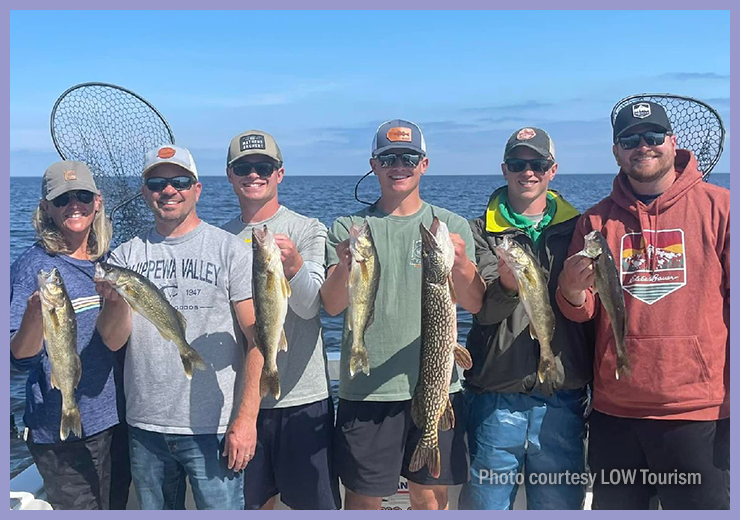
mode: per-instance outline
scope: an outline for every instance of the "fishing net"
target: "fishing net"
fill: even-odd
[[[725,129],[720,116],[712,107],[701,101],[692,98],[670,94],[639,94],[624,98],[616,104],[612,110],[611,121],[615,121],[617,113],[625,106],[641,101],[649,101],[660,105],[665,109],[672,126],[679,148],[691,150],[695,155],[704,180],[708,180],[709,174],[718,162],[723,150],[725,134]]]
[[[74,160],[86,163],[93,173],[98,188],[102,193],[114,226],[113,244],[119,244],[135,236],[153,225],[153,217],[140,196],[141,176],[146,152],[162,144],[174,144],[174,136],[164,117],[146,100],[123,87],[104,83],[84,83],[72,87],[63,93],[54,105],[51,115],[51,135],[57,151],[64,160]]]

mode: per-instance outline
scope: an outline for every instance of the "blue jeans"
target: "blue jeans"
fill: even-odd
[[[129,426],[131,471],[136,493],[142,510],[185,509],[186,474],[189,479],[197,509],[244,509],[243,485],[243,473],[236,473],[227,468],[227,458],[222,456],[224,436],[219,434],[191,435],[166,434],[148,431]]]
[[[585,474],[585,421],[583,417],[586,406],[586,390],[562,390],[549,397],[538,394],[485,393],[481,394],[466,393],[469,411],[467,428],[471,461],[471,480],[462,487],[459,501],[460,509],[512,509],[520,482],[526,483],[527,509],[581,509],[585,498],[585,483],[574,483],[569,474]],[[541,478],[549,479],[542,484]]]

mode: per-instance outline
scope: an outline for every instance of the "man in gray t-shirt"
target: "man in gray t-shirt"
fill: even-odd
[[[275,236],[276,243],[280,250],[283,269],[291,290],[284,327],[288,345],[287,352],[278,352],[277,363],[281,393],[277,401],[270,393],[262,399],[259,412],[252,417],[256,424],[257,444],[255,456],[245,469],[245,502],[248,509],[272,509],[276,495],[281,494],[281,501],[294,509],[337,509],[340,505],[337,479],[331,469],[331,450],[334,419],[334,408],[329,393],[329,382],[321,332],[319,290],[325,278],[325,257],[326,227],[317,220],[300,215],[278,204],[278,187],[284,176],[281,152],[273,137],[264,131],[250,130],[232,138],[227,157],[227,176],[239,200],[242,213],[222,227],[251,246],[253,228],[266,226]],[[249,352],[248,364],[256,363],[261,367],[264,362],[262,353],[255,349]],[[259,403],[259,392],[246,393],[246,398]],[[252,272],[244,271],[244,276],[248,279]]]
[[[232,235],[199,219],[195,210],[201,187],[193,158],[185,148],[165,145],[146,153],[142,192],[155,217],[155,228],[121,245],[112,253],[109,263],[135,271],[151,281],[186,321],[185,334],[187,342],[202,358],[205,368],[193,371],[192,380],[185,375],[176,344],[164,338],[147,319],[131,310],[109,282],[96,281],[96,288],[105,300],[96,325],[106,345],[116,351],[127,343],[124,382],[129,429],[132,477],[142,509],[163,509],[184,508],[184,475],[189,477],[197,509],[243,509],[243,477],[241,471],[254,455],[255,443],[248,421],[250,403],[243,398],[245,383],[256,378],[245,375],[245,359],[241,336],[251,338],[254,319],[250,279],[243,274],[251,271],[251,254],[244,244]]]

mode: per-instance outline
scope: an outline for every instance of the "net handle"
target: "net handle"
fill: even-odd
[[[702,101],[692,97],[679,95],[668,93],[644,93],[627,96],[616,103],[612,109],[611,118],[612,125],[614,124],[618,111],[623,107],[628,105],[630,101],[651,98],[662,98],[673,99],[695,103],[704,107],[716,118],[719,124],[720,136],[716,157],[712,160],[706,170],[702,172],[703,180],[707,181],[710,173],[719,161],[724,149],[724,144],[726,133],[724,123],[719,113],[713,107]]]
[[[174,135],[169,124],[165,118],[149,101],[132,91],[118,85],[101,82],[87,82],[72,86],[62,93],[55,103],[52,109],[50,119],[50,131],[55,148],[62,159],[67,160],[63,152],[57,139],[54,127],[54,122],[57,109],[64,98],[71,92],[84,87],[103,87],[115,89],[126,93],[138,99],[148,106],[163,122],[170,138],[170,142],[174,145],[175,141]]]

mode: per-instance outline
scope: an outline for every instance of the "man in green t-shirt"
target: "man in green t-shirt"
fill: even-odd
[[[421,239],[419,224],[431,226],[434,216],[448,225],[455,248],[453,280],[459,303],[466,311],[479,312],[485,287],[474,263],[474,244],[471,230],[465,219],[451,212],[424,202],[419,194],[419,183],[429,164],[424,139],[419,127],[410,121],[392,120],[380,125],[373,141],[370,165],[379,182],[382,196],[376,203],[353,215],[339,218],[334,222],[327,240],[328,277],[321,290],[322,303],[329,314],[336,315],[344,311],[349,305],[348,279],[350,267],[349,228],[354,223],[368,222],[376,249],[381,273],[374,307],[374,321],[364,335],[369,354],[370,375],[359,374],[350,379],[348,368],[350,347],[348,329],[344,326],[334,457],[335,467],[347,491],[345,498],[345,509],[379,509],[383,497],[395,494],[400,474],[408,479],[412,509],[445,509],[447,505],[447,486],[467,482],[469,469],[460,384],[455,370],[450,388],[451,399],[457,420],[454,428],[440,433],[441,475],[435,480],[426,467],[412,473],[408,467],[421,433],[411,419],[411,399],[418,378],[420,361],[421,305]]]

